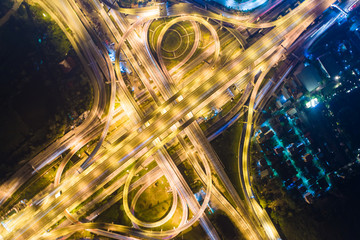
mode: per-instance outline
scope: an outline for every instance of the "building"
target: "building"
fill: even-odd
[[[268,140],[274,136],[276,134],[272,131],[274,130],[266,130],[270,128],[266,127],[265,127],[261,130],[260,130],[256,136],[256,139],[258,143],[262,143],[266,141],[267,140]]]
[[[263,157],[261,160],[260,158],[259,164],[263,167],[264,167],[268,166],[266,161]]]
[[[308,92],[311,92],[318,88],[320,85],[321,80],[322,80],[320,75],[316,68],[311,65],[306,65],[308,66],[302,65],[300,65],[297,69],[294,74],[297,79],[301,82]]]
[[[260,144],[266,141],[265,136],[264,138],[264,134],[261,130],[256,136],[256,139],[259,144]]]
[[[287,107],[291,106],[292,102],[289,100],[287,101],[283,104],[283,108],[289,108]]]
[[[310,154],[308,153],[302,156],[302,157],[304,161],[305,162],[309,162],[313,160],[313,156]]]
[[[261,179],[262,179],[269,176],[270,174],[270,170],[268,169],[266,169],[260,172]]]
[[[273,130],[269,129],[271,130],[268,130],[265,134],[265,138],[268,139],[272,138],[275,134]]]
[[[292,108],[286,111],[287,115],[291,116],[290,117],[294,116],[297,112],[295,108]]]
[[[308,204],[312,204],[314,202],[314,198],[312,194],[308,192],[303,196],[305,200]]]
[[[59,64],[61,68],[64,73],[68,73],[76,66],[76,62],[75,61],[72,57],[68,56],[64,59],[64,60],[59,63]]]
[[[264,133],[265,132],[269,131],[271,129],[267,126],[262,126],[260,129],[260,131]]]
[[[278,146],[274,148],[274,152],[278,155],[282,154],[282,153],[284,150],[284,148],[280,146]]]
[[[295,154],[296,150],[295,144],[293,143],[292,143],[286,147],[288,152],[292,155]]]
[[[281,90],[283,96],[285,101],[289,99],[290,98],[290,94],[287,89],[288,88],[283,87]]]

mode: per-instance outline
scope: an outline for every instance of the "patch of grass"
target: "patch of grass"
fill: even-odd
[[[42,190],[45,188],[54,181],[56,173],[57,168],[54,166],[44,173],[41,178],[26,187],[21,193],[19,199],[31,199]]]
[[[202,240],[209,239],[207,235],[199,224],[198,222],[197,222],[180,234],[174,239],[178,240],[189,239],[193,239]]]
[[[181,37],[177,32],[173,31],[169,31],[169,33],[165,35],[164,40],[163,38],[164,49],[169,52],[174,51],[179,47],[181,41]]]
[[[228,191],[226,191],[226,189],[223,183],[218,175],[213,173],[212,176],[213,185],[219,190],[230,203],[231,204],[234,206],[236,205],[234,201]]]
[[[238,94],[234,97],[234,101],[229,101],[224,105],[222,107],[222,115],[224,115],[228,113],[238,102],[242,95],[243,94]]]
[[[183,161],[180,165],[179,163],[178,167],[184,178],[189,185],[193,193],[199,192],[200,190],[203,185],[200,180],[200,179],[192,166],[187,159],[186,161]]]
[[[170,187],[165,177],[163,176],[154,183],[143,192],[140,196],[135,206],[135,215],[140,219],[147,222],[153,222],[159,220],[170,210],[172,202],[172,195],[170,191]]]
[[[71,235],[70,239],[97,239],[94,234],[91,233],[87,231],[79,231],[81,232],[77,232],[72,235]]]
[[[123,207],[122,200],[120,200],[98,216],[96,219],[97,222],[112,223],[119,224],[127,226],[132,226],[131,220],[127,217]]]
[[[163,27],[165,26],[166,22],[170,21],[173,18],[168,18],[170,19],[160,19],[152,22],[149,28],[150,33],[149,34],[149,44],[151,48],[152,52],[153,51],[156,49],[152,48],[156,46],[158,37]]]
[[[228,129],[210,143],[218,155],[225,167],[225,170],[235,188],[238,192],[241,199],[244,199],[244,194],[240,182],[238,168],[238,151],[240,136],[242,132],[243,126],[243,118],[234,124]]]
[[[177,208],[173,216],[169,221],[162,225],[158,227],[154,228],[154,230],[158,230],[159,231],[164,230],[168,230],[172,229],[180,224],[182,217],[182,213],[183,213],[180,200],[178,203]]]
[[[187,22],[182,22],[176,24],[172,26],[164,37],[164,39],[162,45],[163,50],[162,52],[163,56],[165,56],[171,58],[175,58],[173,59],[164,59],[165,63],[169,70],[171,68],[183,60],[188,54],[191,50],[192,47],[194,43],[194,31],[191,24]],[[170,52],[164,51],[171,48],[169,47],[171,46],[166,46],[171,42],[169,41],[165,41],[165,37],[169,34],[173,33],[172,32],[175,34],[180,34],[180,38],[177,38],[178,41],[174,43],[171,43],[172,45],[176,45],[180,44],[176,50],[177,51]],[[181,40],[181,43],[177,42]]]
[[[201,32],[201,39],[200,44],[199,46],[203,48],[204,47],[205,47],[212,42],[213,42],[213,39],[211,34],[209,30],[202,25],[199,25]]]
[[[246,239],[240,232],[236,227],[234,224],[227,215],[226,213],[220,210],[218,210],[212,215],[210,215],[210,218],[221,239],[226,240],[244,240]]]

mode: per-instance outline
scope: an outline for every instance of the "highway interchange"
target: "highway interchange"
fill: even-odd
[[[210,201],[218,201],[247,239],[280,239],[279,235],[267,214],[253,197],[247,163],[255,107],[271,95],[280,84],[265,89],[266,73],[286,56],[289,50],[311,23],[336,1],[332,0],[306,0],[282,18],[268,22],[256,22],[237,16],[225,16],[196,7],[188,3],[177,3],[172,5],[158,4],[150,7],[130,9],[115,7],[110,2],[89,1],[115,42],[116,52],[115,64],[111,62],[104,44],[87,19],[78,2],[73,0],[56,1],[46,0],[33,0],[46,11],[65,33],[79,57],[89,77],[94,89],[94,103],[89,115],[83,123],[55,142],[33,159],[0,187],[0,203],[9,206],[8,199],[37,172],[54,162],[60,155],[70,150],[62,160],[53,184],[32,199],[35,204],[26,208],[14,216],[4,225],[0,226],[2,239],[65,239],[75,232],[83,230],[116,239],[171,239],[198,221],[210,239],[221,239],[205,212]],[[230,116],[221,122],[219,128],[240,113],[245,114],[243,106],[247,103],[247,122],[239,176],[247,201],[242,201],[229,179],[219,159],[196,120],[218,100],[229,101],[226,92],[232,85],[244,90],[244,97]],[[145,222],[135,216],[134,209],[139,196],[162,175],[169,181],[172,203],[166,215],[154,222]],[[168,70],[162,55],[162,44],[168,30],[177,24],[186,21],[190,22],[194,30],[194,46],[177,65]],[[108,201],[113,203],[122,199],[125,213],[133,223],[133,227],[107,223],[97,223],[96,218],[105,208],[95,209],[87,218],[90,222],[80,222],[73,210],[106,185],[111,185],[89,202],[81,206],[84,212],[123,186],[122,191]],[[232,37],[237,40],[223,48],[216,24],[209,21],[226,22],[240,28],[270,28],[267,33],[250,46],[242,47],[243,39]],[[165,146],[175,142],[180,144],[188,161],[201,179],[205,194],[204,201],[200,205],[188,184],[177,167],[182,159],[172,159]],[[151,108],[142,107],[128,89],[120,69],[122,54],[126,57],[142,83],[151,102]],[[80,163],[68,170],[71,174],[63,176],[62,172],[70,158],[80,149],[96,137],[100,137],[93,151]],[[154,19],[167,19],[152,50],[148,40],[149,29]],[[201,38],[199,24],[207,29],[213,42],[196,58],[192,58]],[[181,209],[181,219],[175,228],[161,231],[153,230],[171,219],[179,205]],[[219,177],[229,197],[225,197],[213,180],[214,173]],[[140,171],[146,169],[151,162],[156,162],[156,166],[134,181]],[[219,62],[226,51],[235,53],[223,63]],[[201,63],[201,67],[192,74],[185,74]],[[129,191],[138,190],[133,198],[129,199]],[[64,217],[68,218],[57,227],[52,227]],[[207,65],[202,62],[210,57],[212,61]],[[121,103],[116,109],[115,101]]]

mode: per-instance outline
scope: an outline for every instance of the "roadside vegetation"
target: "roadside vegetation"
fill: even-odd
[[[277,224],[279,232],[283,235],[281,239],[296,240],[303,240],[301,239],[315,240],[360,239],[360,231],[357,225],[357,217],[360,213],[360,207],[358,203],[358,199],[360,195],[360,189],[357,187],[360,182],[360,173],[345,179],[339,179],[325,197],[317,198],[313,204],[307,204],[297,191],[286,191],[283,187],[282,182],[277,178],[262,180],[255,178],[252,184],[254,192],[261,204],[268,212],[275,225]]]
[[[244,199],[243,191],[240,183],[238,169],[238,152],[239,142],[243,127],[243,119],[240,120],[233,124],[230,128],[225,131],[211,142],[212,146],[218,155],[225,167],[225,172],[226,172],[235,188],[238,192],[241,199]]]
[[[165,216],[168,211],[171,207],[172,203],[172,194],[170,190],[170,186],[165,177],[163,176],[155,182],[148,187],[140,196],[135,206],[135,215],[140,219],[147,222],[152,222],[160,220],[164,216]]]
[[[197,222],[193,224],[193,225],[182,232],[176,237],[175,236],[175,240],[196,239],[199,240],[208,239],[208,238],[205,232],[198,222]]]
[[[0,18],[6,14],[8,10],[9,11],[13,5],[13,1],[11,0],[1,0],[0,3]]]
[[[179,170],[182,174],[185,180],[189,185],[189,186],[194,194],[195,193],[199,192],[203,185],[201,182],[199,177],[195,171],[191,164],[188,160],[186,160],[179,164],[178,167]]]
[[[38,7],[23,3],[16,14],[11,17],[8,22],[0,28],[0,45],[3,46],[0,51],[0,109],[2,113],[0,117],[0,153],[2,157],[0,161],[0,181],[6,179],[17,169],[28,160],[33,157],[52,142],[60,137],[74,125],[79,124],[78,117],[92,106],[92,90],[87,78],[83,72],[78,59],[65,35],[48,14]],[[73,65],[71,71],[66,74],[59,63],[68,57],[72,59]]]
[[[122,204],[123,200],[120,200],[105,211],[96,218],[96,222],[100,222],[109,223],[119,224],[127,226],[132,226],[131,221],[128,217],[127,217]]]
[[[209,216],[213,224],[221,239],[226,240],[244,240],[246,239],[237,228],[227,215],[226,213],[220,210],[216,210],[214,214]]]
[[[79,231],[81,232],[77,232],[72,235],[71,235],[70,239],[100,239],[96,237],[97,236],[87,231]],[[110,238],[105,238],[101,237],[101,239],[108,239]]]
[[[117,0],[116,2],[120,5],[118,6],[129,8],[133,6],[131,5],[146,4],[148,2],[150,2],[145,0],[145,1],[140,0],[142,1],[136,0]],[[110,0],[109,2],[111,2]]]

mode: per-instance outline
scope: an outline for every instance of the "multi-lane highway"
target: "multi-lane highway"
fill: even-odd
[[[248,123],[253,121],[255,104],[261,91],[260,87],[268,70],[282,58],[286,48],[291,46],[299,36],[323,11],[333,4],[335,0],[306,0],[286,16],[273,22],[253,23],[237,16],[224,16],[183,3],[166,6],[162,4],[144,8],[128,9],[118,7],[104,0],[105,6],[110,7],[108,13],[100,2],[93,0],[90,5],[99,14],[99,18],[116,41],[116,62],[112,64],[105,48],[76,1],[70,0],[63,1],[35,0],[57,23],[63,30],[76,50],[94,86],[95,102],[90,115],[84,123],[53,144],[29,163],[36,171],[48,165],[67,149],[72,148],[61,164],[56,177],[55,188],[50,186],[38,196],[38,203],[26,208],[11,218],[1,232],[4,239],[44,239],[55,238],[86,229],[93,233],[123,240],[122,234],[143,238],[165,238],[174,237],[198,221],[210,239],[219,239],[218,233],[204,211],[213,197],[220,203],[247,239],[278,239],[279,235],[267,214],[253,198],[247,168],[247,158],[251,135],[252,125],[247,124],[240,177],[247,200],[242,202],[227,176],[216,154],[196,121],[202,110],[223,97],[230,86],[248,86],[242,100],[223,122],[218,123],[219,128],[235,116],[250,95]],[[90,202],[95,203],[123,186],[122,196],[125,212],[136,228],[104,223],[81,223],[70,213],[108,183],[111,187]],[[133,210],[138,199],[145,190],[163,174],[168,180],[173,198],[172,204],[166,215],[156,222],[147,222],[137,218]],[[168,70],[162,55],[162,40],[171,27],[185,21],[190,21],[195,37],[192,49],[176,66]],[[186,152],[187,158],[200,178],[205,189],[205,199],[200,205],[174,161],[164,146],[176,139]],[[227,22],[238,26],[256,28],[273,28],[249,47],[235,30],[231,30],[236,41],[222,49],[221,40],[215,27],[207,19]],[[131,93],[120,69],[120,54],[125,55],[148,93],[147,97],[151,104],[145,107],[139,104]],[[77,164],[71,171],[75,173],[60,180],[65,164],[79,149],[97,136],[101,139],[95,144],[93,152],[81,164],[81,168]],[[2,203],[30,178],[20,175],[30,171],[28,167],[20,171],[9,181],[1,187]],[[153,53],[148,42],[148,32],[153,18],[170,18],[159,33]],[[200,25],[208,30],[213,43],[196,58],[192,59],[201,38]],[[156,231],[151,228],[161,226],[172,218],[178,206],[179,199],[182,211],[182,219],[174,229]],[[132,179],[142,167],[150,163],[149,159],[154,160],[158,166],[132,184]],[[201,67],[194,73],[182,79],[184,69],[192,69],[211,56],[212,60],[208,67]],[[213,183],[212,177],[214,173],[218,176],[230,198],[226,198]],[[229,52],[235,48],[243,48],[241,53],[237,51],[224,63],[219,64],[222,51]],[[69,220],[56,229],[45,232],[65,216]],[[111,83],[109,92],[105,91],[103,76]],[[129,191],[133,190],[139,186],[138,192],[129,200]],[[137,15],[138,20],[128,19],[124,14]],[[116,97],[121,101],[120,109],[115,109]],[[258,72],[262,72],[255,84],[252,79]],[[122,174],[122,178],[115,182],[111,180]],[[117,130],[109,131],[112,126],[116,126]],[[60,190],[62,195],[54,197]],[[119,233],[113,233],[103,230],[111,230]],[[84,209],[93,204],[85,204]],[[72,34],[68,33],[67,28],[71,29]],[[190,143],[184,140],[186,135]],[[95,209],[94,216],[99,213]]]

